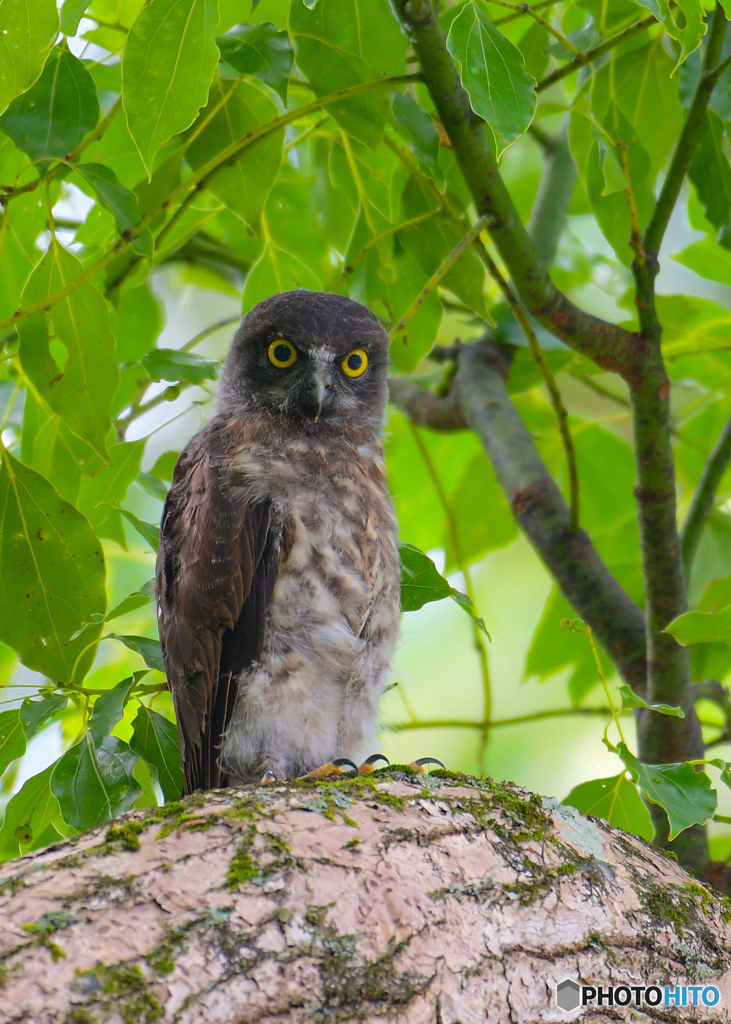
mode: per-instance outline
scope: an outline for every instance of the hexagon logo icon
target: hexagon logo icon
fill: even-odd
[[[580,987],[574,980],[566,979],[556,986],[556,1000],[558,1007],[567,1012],[569,1012],[577,1008],[580,1002]]]

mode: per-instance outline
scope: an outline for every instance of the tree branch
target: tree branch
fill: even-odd
[[[631,25],[580,54],[572,61],[558,68],[539,81],[536,86],[536,92],[540,93],[580,68],[590,63],[616,47],[623,42],[647,28],[657,23],[655,17],[651,15]]]
[[[564,228],[577,174],[576,167],[569,148],[567,126],[567,121],[560,133],[547,139],[545,145],[546,155],[538,193],[530,217],[528,232],[545,267],[549,269],[555,257],[560,237]]]
[[[706,462],[689,507],[686,519],[681,532],[681,548],[686,577],[689,578],[696,549],[702,531],[713,504],[714,498],[731,458],[731,416],[727,421],[715,445]]]
[[[460,81],[456,66],[446,47],[446,37],[439,23],[431,0],[395,0],[395,7],[412,44],[440,121],[448,134],[457,160],[478,212],[490,218],[489,231],[526,307],[543,326],[604,368],[631,377],[640,371],[641,352],[634,334],[577,309],[552,283],[536,249],[520,219],[500,174],[481,119],[474,114]]]
[[[718,64],[722,50],[727,24],[725,12],[718,2],[712,18],[699,77],[682,131],[652,215],[643,238],[643,248],[657,274],[657,258],[667,225],[674,208],[692,156],[713,91],[726,66]]]
[[[455,408],[481,441],[518,524],[540,555],[568,601],[588,623],[622,676],[636,692],[644,692],[646,674],[643,612],[628,596],[607,568],[583,530],[572,531],[569,509],[544,464],[529,433],[507,393],[505,381],[513,350],[487,340],[475,344],[455,346],[451,351],[457,358],[458,368],[450,397],[444,401],[447,409],[443,415],[436,414],[435,401],[420,399],[401,382],[391,395],[396,403],[405,394],[403,412],[417,408],[425,426],[428,412],[435,412],[435,421],[444,423]]]

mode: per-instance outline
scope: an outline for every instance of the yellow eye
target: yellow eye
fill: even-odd
[[[359,348],[351,352],[341,364],[343,372],[350,378],[356,378],[361,376],[367,368],[368,364],[368,356],[365,350]]]
[[[297,353],[294,347],[289,341],[279,338],[271,342],[268,348],[268,357],[271,363],[278,368],[287,368],[293,365],[297,359]]]

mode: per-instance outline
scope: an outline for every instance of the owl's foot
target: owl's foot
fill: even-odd
[[[390,764],[388,758],[381,754],[375,754],[368,757],[358,768],[358,775],[364,775],[372,773],[375,769],[375,764],[379,761],[384,761],[386,765]]]
[[[410,763],[409,766],[415,771],[420,774],[426,774],[425,766],[429,764],[434,764],[445,770],[446,770],[445,765],[440,760],[429,757],[424,757]]]
[[[322,779],[337,775],[346,774],[344,768],[350,768],[356,774],[358,774],[358,767],[349,758],[338,758],[330,762],[323,765],[304,775],[299,777],[301,779]]]

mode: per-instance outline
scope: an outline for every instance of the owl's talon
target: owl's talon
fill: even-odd
[[[346,766],[352,769],[355,774],[358,774],[358,768],[353,761],[347,758],[338,758],[330,762],[323,765],[304,775],[299,777],[301,779],[321,779],[343,774],[350,774],[343,771]]]
[[[425,767],[428,764],[434,764],[446,771],[445,765],[440,760],[429,757],[425,757],[416,760],[409,765],[413,770],[419,774],[426,774]]]
[[[269,785],[277,783],[280,781],[274,772],[268,769],[261,778],[260,785]]]
[[[384,755],[379,753],[370,756],[358,767],[358,775],[364,775],[372,773],[375,769],[374,768],[375,763],[379,761],[384,761],[388,766],[390,763],[389,759]]]

